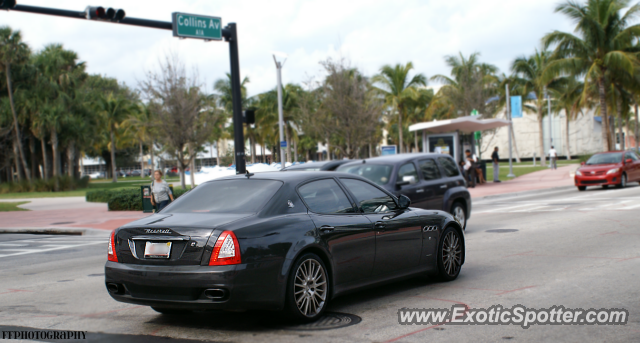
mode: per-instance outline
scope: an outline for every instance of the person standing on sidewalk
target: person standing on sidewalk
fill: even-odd
[[[550,168],[555,170],[556,168],[557,170],[557,153],[553,146],[552,145],[550,151],[549,149]]]
[[[151,185],[151,191],[152,195],[151,200],[152,205],[157,205],[157,212],[161,211],[164,208],[174,199],[173,195],[169,186],[162,178],[163,174],[161,170],[156,170],[154,173],[154,180]]]
[[[465,172],[465,177],[466,177],[468,181],[468,185],[472,188],[474,188],[476,184],[476,178],[477,176],[476,171],[476,167],[475,163],[476,159],[474,159],[475,156],[471,154],[471,152],[468,148],[465,152],[465,156],[466,155],[464,168]]]
[[[496,146],[491,156],[493,165],[493,182],[501,182],[499,179],[499,153],[498,155],[499,148]]]

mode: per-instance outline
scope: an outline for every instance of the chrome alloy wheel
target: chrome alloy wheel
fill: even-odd
[[[453,215],[458,221],[463,228],[465,228],[466,220],[464,209],[459,205],[454,206]]]
[[[307,259],[299,266],[295,276],[294,287],[294,296],[298,310],[305,316],[312,317],[319,313],[323,308],[325,304],[327,293],[327,279],[325,270],[319,262],[313,259]]]
[[[442,247],[442,253],[443,265],[446,273],[452,276],[456,275],[461,266],[462,248],[460,240],[458,236],[452,231],[449,231],[445,237]]]

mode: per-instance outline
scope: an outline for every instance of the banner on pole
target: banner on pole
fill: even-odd
[[[522,110],[522,97],[520,96],[511,96],[510,106],[511,108],[511,118],[521,118],[523,117]]]

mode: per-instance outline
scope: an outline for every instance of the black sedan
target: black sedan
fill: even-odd
[[[409,207],[411,201],[405,196],[395,197],[382,188],[359,176],[343,173],[308,172],[304,173],[272,172],[233,176],[204,183],[178,199],[160,212],[121,227],[113,232],[110,239],[105,274],[107,291],[115,300],[150,306],[161,314],[200,309],[255,309],[286,310],[296,319],[309,321],[319,318],[332,298],[359,288],[417,274],[434,275],[445,281],[457,279],[465,259],[465,242],[462,227],[456,219],[444,211],[424,210]]]

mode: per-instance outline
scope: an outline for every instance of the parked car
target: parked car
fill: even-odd
[[[232,310],[262,309],[286,311],[297,320],[312,321],[320,318],[333,298],[357,289],[415,275],[434,275],[444,282],[457,279],[465,260],[465,238],[459,222],[446,212],[412,208],[406,196],[395,197],[381,187],[353,174],[317,172],[266,172],[246,175],[236,175],[206,182],[182,196],[159,212],[116,229],[110,235],[105,273],[106,288],[111,297],[117,301],[149,306],[161,313],[174,314],[191,310],[221,309]]]
[[[141,170],[133,170],[129,172],[128,176],[141,176]]]
[[[588,161],[582,163],[581,167],[577,169],[574,177],[575,185],[579,191],[584,191],[589,186],[599,186],[606,188],[612,185],[621,188],[625,188],[628,182],[633,182],[640,181],[640,158],[634,151],[614,151],[595,154]]]
[[[106,178],[105,177],[105,173],[101,171],[99,172],[94,172],[87,175],[92,179]]]
[[[336,171],[360,175],[381,186],[396,196],[405,195],[409,197],[414,207],[425,209],[434,209],[446,211],[454,215],[464,229],[471,212],[472,205],[470,194],[467,189],[465,180],[454,160],[449,155],[429,153],[415,153],[413,154],[401,154],[384,156],[351,162],[338,167]]]
[[[343,164],[351,162],[353,160],[334,160],[332,161],[326,161],[310,162],[299,164],[293,165],[285,168],[284,171],[333,171]]]

